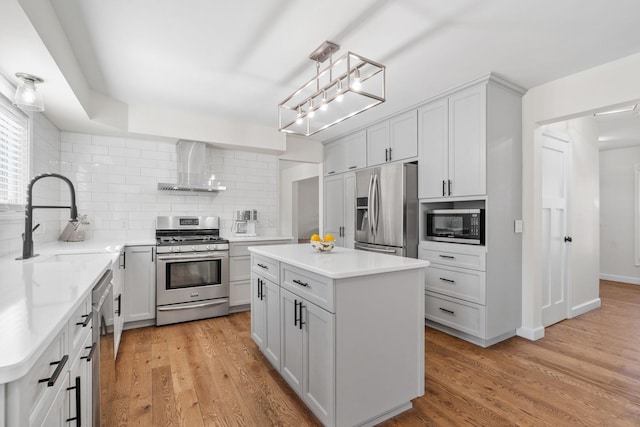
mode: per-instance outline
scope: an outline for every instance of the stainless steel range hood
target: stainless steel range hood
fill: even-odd
[[[220,181],[220,177],[216,177],[206,166],[206,143],[194,141],[179,140],[176,144],[177,158],[177,183],[158,183],[158,190],[190,191],[215,192],[226,190],[226,186],[222,185]]]

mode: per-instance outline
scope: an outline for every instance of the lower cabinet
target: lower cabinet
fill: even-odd
[[[91,358],[100,356],[92,353],[93,348],[91,329],[91,321],[85,321],[84,313],[86,307],[90,307],[90,297],[84,301],[29,371],[21,378],[6,385],[5,405],[7,426],[36,426],[59,427],[91,425],[92,405],[92,371]]]
[[[125,250],[126,262],[126,267],[124,271],[125,281],[126,285],[124,291],[123,311],[124,321],[129,328],[132,322],[141,322],[137,326],[149,325],[153,324],[156,314],[156,282],[155,245],[148,245],[144,246],[127,246]]]
[[[262,276],[255,274],[252,279],[251,294],[252,306],[251,315],[252,337],[263,353],[276,369],[280,369],[280,292],[280,286],[274,283]]]
[[[299,261],[294,265],[255,253],[252,256],[252,337],[264,355],[324,426],[374,425],[411,407],[410,400],[424,393],[424,268],[334,279],[305,268]]]
[[[334,374],[333,363],[334,345],[333,341],[334,315],[310,302],[285,289],[281,289],[281,313],[282,335],[281,375],[325,425],[330,424],[334,413]]]

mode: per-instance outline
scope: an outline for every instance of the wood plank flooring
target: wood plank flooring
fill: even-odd
[[[600,286],[602,307],[573,319],[566,320],[546,329],[544,338],[535,342],[516,337],[484,349],[425,327],[425,395],[413,401],[412,409],[382,424],[386,427],[395,426],[636,426],[640,425],[640,286],[603,281]],[[113,361],[111,340],[107,337],[102,348],[102,426],[317,426],[321,425],[261,354],[250,337],[250,314],[246,312],[223,317],[168,326],[136,329],[124,332],[117,362]]]

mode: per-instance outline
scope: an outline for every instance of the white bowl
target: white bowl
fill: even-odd
[[[335,246],[335,242],[333,241],[312,241],[311,244],[315,249],[322,253],[327,253],[331,251]]]

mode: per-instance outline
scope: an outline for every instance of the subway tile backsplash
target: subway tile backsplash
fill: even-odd
[[[275,235],[277,231],[277,208],[278,204],[277,181],[277,156],[252,152],[220,149],[207,145],[207,163],[227,187],[226,191],[216,193],[172,191],[157,190],[157,182],[175,182],[177,178],[175,142],[169,142],[61,132],[60,172],[72,180],[78,191],[78,206],[80,214],[87,214],[91,223],[86,236],[97,239],[120,238],[128,240],[153,239],[156,215],[213,215],[221,217],[221,233],[230,234],[234,212],[238,209],[257,209],[259,213],[258,235]]]

